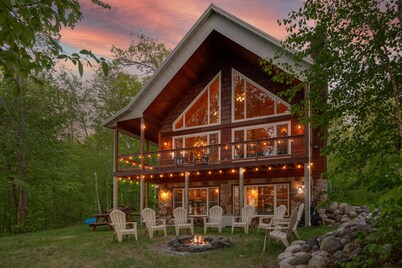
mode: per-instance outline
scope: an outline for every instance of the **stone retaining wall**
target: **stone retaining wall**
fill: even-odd
[[[317,209],[317,211],[323,220],[324,223],[328,225],[340,224],[348,222],[355,218],[366,219],[370,215],[371,215],[369,207],[365,206],[354,206],[343,203],[338,204],[337,202],[333,202],[328,207],[324,208]]]

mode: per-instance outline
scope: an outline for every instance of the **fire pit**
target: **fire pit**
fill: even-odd
[[[203,252],[209,250],[230,247],[231,243],[230,239],[225,238],[221,237],[207,237],[203,238],[202,236],[193,236],[187,235],[185,236],[178,237],[169,241],[169,245],[173,251],[180,252],[188,252],[192,253]]]

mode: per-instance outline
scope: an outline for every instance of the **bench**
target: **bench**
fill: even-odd
[[[96,227],[101,226],[109,226],[109,228],[111,227],[108,222],[94,222],[96,223],[92,223],[88,225],[93,228],[93,231],[97,230],[96,229]]]

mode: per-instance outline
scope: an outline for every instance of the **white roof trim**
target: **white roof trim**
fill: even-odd
[[[188,32],[172,52],[161,65],[152,77],[142,88],[128,105],[111,117],[102,123],[105,126],[111,128],[115,127],[119,121],[142,117],[145,110],[198,48],[213,30],[217,31],[262,58],[273,57],[277,48],[281,46],[280,41],[238,18],[218,7],[212,4],[209,7]],[[302,63],[302,69],[307,69],[313,63],[306,58]],[[279,60],[293,65],[293,61],[290,58],[284,57]],[[302,81],[302,77],[297,77]]]

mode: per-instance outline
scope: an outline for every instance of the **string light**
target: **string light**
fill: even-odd
[[[213,172],[209,171],[208,174],[211,174]]]
[[[268,170],[272,170],[272,167],[268,167]]]

